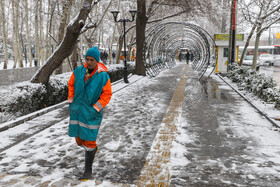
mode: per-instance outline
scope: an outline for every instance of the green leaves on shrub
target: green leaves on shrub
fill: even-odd
[[[280,109],[280,89],[273,77],[265,75],[264,73],[259,73],[254,71],[249,67],[240,66],[234,65],[236,66],[233,66],[231,71],[227,74],[227,77],[231,79],[234,83],[235,81],[239,87],[239,88],[247,90],[247,91],[252,93],[260,98],[266,102],[274,102],[276,107]]]

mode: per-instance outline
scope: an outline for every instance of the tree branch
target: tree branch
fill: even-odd
[[[276,8],[264,16],[260,18],[262,19],[265,19],[274,13],[280,10],[280,3]]]
[[[150,17],[154,15],[156,10],[161,6],[164,1],[164,0],[162,2],[158,3],[154,1],[152,3],[150,7],[149,8],[148,13],[147,11],[148,16],[148,20],[150,18],[152,18]],[[152,9],[153,4],[158,4],[156,8],[153,10]]]
[[[272,22],[268,25],[261,29],[261,30],[256,34],[261,33],[266,30],[274,24],[278,22],[279,20],[280,22],[280,17],[277,18],[277,19]]]
[[[162,21],[166,19],[172,18],[173,17],[178,16],[184,13],[187,13],[184,11],[180,11],[182,12],[179,12],[175,14],[169,15],[159,19],[155,19],[147,22],[148,24],[157,22]]]

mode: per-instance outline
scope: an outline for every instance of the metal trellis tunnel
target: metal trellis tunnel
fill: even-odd
[[[192,64],[192,68],[197,71],[198,79],[200,79],[205,75],[209,74],[209,77],[215,68],[217,56],[216,46],[214,40],[209,33],[200,27],[196,25],[190,23],[184,22],[165,22],[152,27],[146,31],[146,36],[144,50],[144,59],[148,75],[152,77],[156,76],[159,72],[167,68],[175,66],[176,62],[175,60],[178,56],[178,52],[181,49],[185,49],[190,50],[194,57]]]

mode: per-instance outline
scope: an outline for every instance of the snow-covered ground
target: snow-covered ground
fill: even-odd
[[[157,84],[156,80],[153,80],[148,77],[145,77],[134,84],[123,89],[124,83],[120,83],[113,86],[113,92],[120,89],[112,98],[110,103],[106,109],[102,126],[100,130],[99,139],[100,150],[94,166],[99,169],[94,173],[103,177],[98,180],[105,180],[102,186],[112,186],[112,184],[106,185],[106,178],[116,177],[114,180],[120,180],[118,170],[125,166],[126,168],[126,182],[130,183],[138,178],[137,172],[133,169],[133,165],[138,168],[142,168],[147,150],[143,151],[143,146],[148,148],[150,143],[152,142],[161,118],[168,104],[165,101],[168,96],[172,96],[172,87],[177,86],[175,81],[171,87]],[[42,183],[50,181],[51,184],[60,184],[63,179],[77,183],[75,179],[83,167],[83,160],[84,150],[77,147],[74,139],[67,136],[68,118],[47,129],[29,139],[22,142],[18,145],[1,154],[1,165],[4,166],[7,162],[10,167],[1,167],[1,184],[6,185],[5,181],[9,181],[14,178],[19,181],[18,185],[23,185],[25,179],[24,175],[38,175],[39,178],[35,177],[31,179],[34,183],[31,183],[30,187],[35,183]],[[39,121],[49,121],[51,117],[47,114],[45,118],[35,119],[27,125],[32,126],[36,126],[42,122]],[[15,132],[6,132],[5,137],[16,137]],[[159,93],[155,93],[150,90],[151,86],[162,91]],[[134,76],[128,80],[132,82],[138,76]],[[87,186],[92,183],[88,182],[79,186]],[[5,176],[7,171],[12,175]],[[133,159],[136,162],[130,163]],[[104,177],[104,170],[107,174]],[[163,89],[165,88],[169,89],[169,91]],[[145,120],[149,119],[149,123]],[[123,125],[127,125],[126,129]],[[56,117],[54,112],[53,117]]]
[[[184,65],[180,64],[170,70],[165,70],[155,78],[144,77],[127,87],[123,87],[124,83],[113,86],[114,94],[106,109],[98,140],[98,144],[100,148],[93,166],[93,172],[94,180],[85,182],[77,181],[77,175],[83,171],[83,162],[84,150],[78,147],[73,138],[67,137],[68,117],[13,147],[0,153],[0,186],[108,186],[136,186],[140,174],[160,126],[181,75]],[[176,124],[178,133],[172,145],[170,162],[168,166],[171,176],[171,186],[203,186],[207,185],[222,186],[274,186],[279,183],[280,159],[280,136],[277,128],[273,128],[271,124],[256,112],[252,107],[215,75],[211,76],[206,86],[195,79],[195,75],[189,75],[185,92],[185,100],[183,106],[178,110],[179,115]],[[30,128],[35,127],[55,117],[60,114],[54,111],[51,115],[46,115],[25,124]],[[280,114],[278,110],[250,95],[248,96],[265,111],[274,115]],[[0,134],[1,142],[17,136],[16,131]],[[134,76],[130,80],[136,80],[140,77]]]
[[[34,60],[32,60],[31,66],[30,65],[30,63],[26,63],[25,59],[24,61],[23,59],[23,68],[27,67],[31,67],[35,67]],[[14,64],[14,60],[12,59],[10,59],[8,60],[7,69],[13,69]],[[0,70],[2,70],[4,66],[4,59],[0,59]],[[16,68],[22,68],[17,65],[19,64],[16,64]]]

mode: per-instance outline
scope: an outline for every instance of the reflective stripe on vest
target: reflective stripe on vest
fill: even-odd
[[[103,109],[103,107],[98,101],[95,103],[99,108],[101,111]]]
[[[99,129],[100,127],[100,125],[89,125],[84,123],[77,120],[70,120],[69,124],[72,125],[78,125],[82,127],[84,127],[90,129]]]

